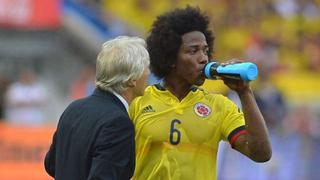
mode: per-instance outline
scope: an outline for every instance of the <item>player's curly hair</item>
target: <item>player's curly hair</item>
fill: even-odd
[[[209,24],[209,18],[206,14],[201,13],[199,8],[187,6],[186,8],[182,9],[178,8],[172,11],[166,13],[157,17],[151,28],[150,34],[147,38],[147,47],[149,52],[150,58],[150,67],[152,72],[160,79],[166,76],[169,72],[173,64],[175,64],[178,52],[180,47],[182,43],[182,35],[189,32],[196,31],[200,31],[205,35],[207,43],[209,47],[209,55],[208,53],[209,59],[213,53],[214,37],[213,32],[208,28]]]

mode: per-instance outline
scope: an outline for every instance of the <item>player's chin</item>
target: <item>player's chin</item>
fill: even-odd
[[[204,84],[205,80],[205,78],[201,78],[197,80],[195,84],[195,85],[200,86]]]

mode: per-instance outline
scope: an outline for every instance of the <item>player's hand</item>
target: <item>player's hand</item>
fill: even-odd
[[[231,89],[237,92],[237,93],[241,93],[242,92],[250,89],[249,82],[239,79],[235,79],[222,77],[222,79],[227,86]],[[241,63],[243,61],[241,61],[237,59],[232,59],[230,60],[220,64],[223,66],[231,64]]]

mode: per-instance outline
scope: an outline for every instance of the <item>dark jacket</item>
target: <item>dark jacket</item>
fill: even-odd
[[[130,179],[134,172],[135,160],[134,131],[134,127],[122,102],[112,93],[96,89],[92,95],[86,98],[75,101],[68,106],[61,116],[58,125],[56,132],[54,134],[52,144],[45,158],[45,168],[49,175],[58,180],[73,180],[96,179],[125,180]]]

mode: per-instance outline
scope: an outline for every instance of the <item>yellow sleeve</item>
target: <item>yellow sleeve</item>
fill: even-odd
[[[224,112],[223,110],[224,117],[221,130],[222,130],[222,138],[224,141],[231,140],[233,135],[236,135],[236,132],[239,132],[245,128],[245,122],[243,113],[236,105],[236,104],[229,99],[225,97],[224,98],[223,102],[224,106]]]

